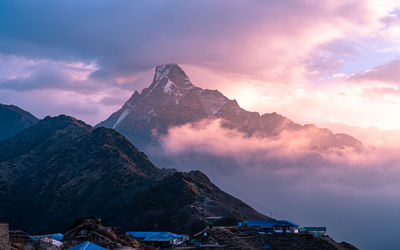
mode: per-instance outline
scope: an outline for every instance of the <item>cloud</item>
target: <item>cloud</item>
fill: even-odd
[[[359,42],[346,39],[342,38],[328,42],[316,47],[313,51],[309,53],[308,58],[305,59],[306,66],[309,77],[314,78],[328,77],[342,68],[346,62],[350,61],[355,58],[359,54],[362,49],[363,45]]]
[[[246,134],[236,130],[226,128],[221,125],[223,121],[217,119],[213,120],[205,120],[194,123],[190,123],[175,127],[170,128],[167,135],[163,136],[160,141],[167,155],[176,155],[190,153],[208,154],[220,157],[229,157],[248,168],[249,165],[266,170],[297,167],[310,169],[315,168],[354,168],[375,169],[375,166],[392,165],[393,162],[400,163],[395,156],[399,147],[389,141],[393,142],[393,138],[400,138],[399,136],[393,137],[393,133],[384,134],[380,132],[381,139],[386,139],[385,143],[369,144],[362,151],[347,147],[319,147],[315,145],[324,145],[326,139],[324,132],[314,126],[306,126],[302,131],[283,131],[279,136],[271,137],[247,136]],[[281,162],[277,166],[271,165],[272,162],[275,163]],[[374,131],[369,128],[369,132]]]
[[[168,135],[162,138],[162,142],[168,153],[177,154],[187,151],[193,151],[201,153],[211,153],[220,156],[231,156],[238,160],[251,160],[255,155],[275,158],[279,157],[292,158],[310,151],[310,138],[303,136],[298,136],[294,137],[292,133],[283,133],[277,138],[265,138],[249,137],[239,131],[228,129],[221,127],[221,120],[205,120],[198,123],[192,124],[191,123],[169,129]],[[251,157],[248,153],[252,152]]]
[[[380,28],[380,19],[387,15],[371,8],[373,2],[348,1],[340,3],[333,1],[324,1],[287,0],[276,2],[250,1],[233,2],[229,1],[204,1],[200,2],[164,1],[134,3],[127,1],[90,1],[77,5],[73,3],[58,3],[44,0],[40,4],[15,1],[1,5],[0,49],[3,53],[20,54],[34,58],[45,58],[86,61],[97,60],[100,69],[94,75],[104,77],[128,76],[136,72],[151,68],[155,65],[172,61],[184,64],[191,64],[230,73],[234,72],[252,77],[256,75],[265,79],[277,79],[285,81],[304,70],[301,62],[317,47],[349,35],[355,38],[369,35],[365,33]],[[390,10],[394,6],[384,6]],[[28,9],[30,14],[23,15]]]
[[[275,167],[264,163],[271,162],[279,163],[280,167],[290,168],[296,165],[305,163],[317,166],[329,166],[333,164],[343,163],[343,161],[348,163],[352,162],[356,163],[371,152],[365,155],[356,149],[348,147],[325,147],[324,145],[329,143],[324,133],[330,133],[319,129],[314,126],[306,126],[302,131],[291,131],[285,130],[279,136],[271,137],[248,136],[244,133],[223,127],[221,119],[214,120],[205,120],[195,123],[191,123],[176,127],[170,128],[167,135],[161,138],[161,142],[167,154],[178,154],[191,152],[203,154],[204,153],[222,157],[231,157],[242,164],[250,163],[255,166],[266,166],[267,169]]]
[[[379,81],[372,82],[363,80],[355,81],[348,81],[348,74],[336,75],[316,83],[304,82],[286,84],[248,79],[237,79],[233,77],[227,77],[205,69],[184,65],[184,69],[195,83],[202,87],[213,89],[217,84],[219,90],[231,99],[236,99],[241,107],[250,111],[257,111],[261,113],[269,113],[276,112],[287,117],[296,122],[302,124],[313,123],[319,126],[330,128],[328,124],[341,123],[361,127],[375,126],[381,129],[395,129],[400,127],[400,118],[393,115],[393,110],[400,109],[400,100],[397,94],[398,85]],[[337,133],[344,132],[336,129]],[[362,142],[364,138],[359,138]]]
[[[94,70],[91,65],[84,65],[79,63],[73,64],[69,63],[65,64],[52,61],[39,61],[25,68],[27,74],[20,76],[15,76],[11,78],[0,81],[0,88],[9,89],[17,91],[27,91],[43,89],[52,89],[69,90],[77,92],[85,92],[89,91],[94,92],[101,88],[102,82],[94,82],[87,79],[90,73]]]
[[[111,114],[122,105],[124,101],[120,103],[114,102],[115,105],[102,103],[103,99],[114,95],[119,96],[125,100],[130,97],[130,91],[126,91],[115,89],[114,92],[108,92],[100,91],[95,94],[88,95],[84,93],[80,94],[76,92],[72,92],[68,90],[50,89],[33,90],[28,92],[15,91],[3,89],[0,93],[0,102],[4,104],[11,104],[16,105],[30,112],[38,118],[43,118],[48,115],[55,116],[61,114],[65,114],[73,116],[94,126],[103,119]]]
[[[363,80],[372,81],[384,82],[391,83],[400,84],[400,60],[396,60],[387,64],[381,65],[374,68],[365,72],[360,73],[355,75],[350,78],[350,80],[357,81]]]
[[[105,105],[108,106],[115,106],[119,105],[119,106],[126,101],[126,99],[125,97],[113,96],[106,96],[100,100],[100,103]]]
[[[337,125],[335,129],[352,131],[360,137],[369,138],[367,147],[362,151],[335,149],[331,151],[315,151],[310,145],[310,137],[318,136],[309,131],[305,133],[286,133],[274,138],[265,138],[249,137],[240,132],[221,127],[220,122],[213,120],[170,128],[169,132],[162,140],[162,150],[153,150],[151,157],[161,167],[172,166],[180,170],[199,169],[208,174],[212,180],[225,190],[239,197],[274,218],[287,218],[303,225],[324,225],[328,227],[329,234],[339,241],[346,240],[363,249],[374,249],[382,245],[389,249],[396,249],[398,244],[394,236],[385,237],[372,225],[385,220],[385,226],[394,229],[398,225],[392,220],[397,217],[400,204],[396,198],[398,194],[400,173],[398,156],[400,137],[399,131],[386,131],[375,128],[344,127]],[[371,234],[371,227],[374,235],[372,239],[364,237]]]

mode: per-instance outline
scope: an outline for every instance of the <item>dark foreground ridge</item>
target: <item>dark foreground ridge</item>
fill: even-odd
[[[15,135],[22,130],[35,124],[39,121],[38,119],[28,112],[16,106],[12,105],[8,105],[0,104],[0,140],[10,138]]]
[[[197,232],[205,227],[206,217],[213,216],[222,216],[231,218],[236,221],[247,219],[269,219],[244,203],[219,189],[201,171],[193,171],[186,173],[157,168],[150,160],[122,135],[115,130],[102,127],[96,129],[72,117],[63,115],[56,117],[47,117],[35,125],[24,130],[14,137],[0,142],[0,201],[0,221],[8,221],[12,228],[17,228],[32,233],[64,232],[75,218],[85,216],[95,216],[103,219],[105,223],[122,226],[130,230],[147,230],[168,231],[191,234]]]

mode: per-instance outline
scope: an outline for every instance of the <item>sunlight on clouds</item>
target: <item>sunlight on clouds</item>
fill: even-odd
[[[156,64],[174,62],[181,64],[194,83],[204,88],[217,89],[247,109],[264,113],[276,111],[298,122],[323,124],[333,121],[365,127],[372,126],[388,129],[399,127],[400,123],[388,110],[399,109],[399,103],[396,99],[398,91],[394,86],[381,86],[379,82],[372,83],[365,80],[347,81],[348,74],[367,70],[394,59],[393,50],[398,50],[400,17],[396,11],[400,4],[395,1],[368,0],[364,1],[333,1],[298,0],[251,4],[245,1],[228,5],[213,2],[187,3],[177,6],[181,10],[191,10],[196,9],[197,17],[187,21],[186,11],[182,11],[178,14],[164,10],[163,5],[146,5],[142,9],[128,8],[122,4],[114,7],[120,12],[109,12],[108,4],[102,3],[98,7],[108,14],[104,20],[90,15],[85,20],[89,26],[102,27],[101,32],[89,33],[79,25],[82,21],[79,17],[68,23],[70,16],[64,12],[62,5],[49,6],[56,15],[42,17],[49,25],[48,29],[53,32],[62,31],[50,37],[34,16],[28,16],[22,21],[31,23],[31,28],[40,32],[34,37],[30,37],[24,26],[19,26],[7,33],[11,40],[3,39],[3,50],[10,54],[0,56],[0,62],[7,61],[11,64],[1,63],[0,74],[1,81],[16,80],[3,85],[4,89],[29,92],[33,90],[50,89],[74,92],[93,101],[108,103],[120,102],[118,97],[150,85],[152,77],[143,78],[138,75]],[[140,13],[150,6],[152,17],[160,15],[160,20],[132,13]],[[137,30],[131,30],[131,23],[152,24]],[[15,9],[22,11],[33,6],[16,4]],[[161,29],[169,32],[160,34],[154,31],[154,22]],[[106,89],[113,94],[99,96]],[[210,13],[209,6],[213,6],[214,12]],[[50,47],[60,51],[48,51]],[[221,18],[221,13],[230,13]],[[96,117],[97,122],[105,117]],[[61,39],[67,35],[72,39]],[[138,39],[148,36],[152,39]]]
[[[193,76],[193,82],[199,82],[201,87],[210,87],[218,81],[220,91],[229,97],[238,101],[239,105],[248,110],[263,113],[277,112],[290,118],[297,122],[303,123],[314,123],[322,125],[333,122],[337,123],[350,124],[364,128],[372,126],[383,129],[395,129],[400,127],[400,119],[393,112],[400,109],[399,89],[398,85],[386,83],[380,81],[358,80],[349,80],[347,75],[341,75],[327,80],[323,83],[300,82],[296,84],[280,84],[254,80],[244,81],[236,81],[232,78],[219,76],[214,76],[213,73],[203,69],[188,67],[188,73]]]

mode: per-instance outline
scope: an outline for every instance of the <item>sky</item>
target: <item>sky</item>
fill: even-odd
[[[265,1],[134,1],[85,1],[79,4],[73,1],[38,1],[30,3],[18,1],[2,1],[0,8],[0,102],[16,104],[40,117],[65,113],[75,116],[93,125],[104,119],[124,103],[134,90],[140,90],[150,84],[155,65],[173,62],[180,64],[195,84],[205,88],[218,89],[230,98],[235,99],[246,109],[263,113],[275,111],[301,123],[333,124],[342,130],[345,126],[370,127],[385,129],[397,129],[400,125],[396,112],[400,107],[399,90],[400,54],[400,6],[394,1],[323,1],[303,0]]]
[[[305,222],[326,225],[337,238],[355,242],[369,250],[383,245],[387,249],[399,249],[398,245],[388,244],[396,238],[381,234],[379,240],[372,239],[366,244],[367,233],[356,228],[362,224],[378,233],[382,222],[395,232],[397,226],[392,220],[400,207],[399,197],[400,163],[397,157],[400,141],[400,2],[391,0],[324,0],[276,0],[130,1],[126,0],[44,1],[5,0],[0,2],[0,103],[16,105],[41,118],[47,115],[69,114],[93,125],[105,119],[113,112],[119,109],[132,93],[150,85],[156,65],[174,63],[180,64],[193,83],[202,88],[217,89],[249,111],[276,112],[302,124],[313,123],[337,132],[349,133],[363,142],[367,150],[361,154],[346,153],[345,157],[338,157],[333,154],[325,155],[329,162],[323,165],[310,162],[302,150],[308,150],[302,136],[289,134],[277,141],[247,139],[236,131],[222,131],[217,123],[202,124],[203,129],[194,131],[190,124],[171,129],[164,141],[166,153],[172,157],[181,157],[186,148],[205,155],[205,159],[219,163],[221,168],[207,168],[202,160],[197,165],[226,190],[238,196],[264,212]],[[253,183],[245,193],[226,178],[234,176],[244,187],[249,180]],[[271,190],[263,203],[256,194],[258,189]],[[357,225],[342,230],[343,218]],[[231,143],[229,147],[220,148],[228,139]],[[265,159],[265,149],[273,154]],[[319,206],[319,212],[309,213]],[[185,139],[176,135],[186,133]],[[336,212],[334,216],[323,211]],[[197,135],[196,141],[189,135]],[[227,170],[226,165],[235,166]]]

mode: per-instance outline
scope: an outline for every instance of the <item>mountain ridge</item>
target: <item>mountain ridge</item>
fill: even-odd
[[[194,85],[184,71],[176,64],[167,64],[156,67],[153,80],[149,88],[144,88],[141,92],[135,91],[120,109],[112,114],[109,118],[99,123],[96,127],[104,126],[116,129],[144,150],[150,146],[158,145],[159,136],[167,134],[169,128],[206,119],[222,119],[224,127],[237,130],[244,133],[248,136],[267,137],[273,138],[279,136],[283,131],[313,133],[317,137],[312,140],[312,147],[322,151],[328,150],[332,148],[342,148],[349,147],[359,151],[363,149],[362,143],[350,135],[340,133],[336,135],[328,129],[323,129],[311,124],[301,125],[275,112],[262,114],[248,111],[240,107],[236,100],[230,100],[217,90],[202,89]]]
[[[157,168],[144,153],[140,151],[120,133],[112,129],[102,127],[94,128],[72,117],[61,115],[56,117],[47,117],[11,138],[0,142],[0,214],[0,220],[9,221],[12,227],[36,233],[46,233],[64,231],[77,217],[94,216],[103,218],[109,224],[120,225],[131,230],[163,230],[184,233],[193,233],[202,229],[206,224],[206,216],[226,216],[240,220],[248,218],[269,219],[241,201],[220,190],[202,173],[198,171],[184,173],[174,170]]]
[[[13,136],[24,129],[37,123],[40,120],[34,116],[30,113],[14,105],[0,104],[0,121],[1,119],[0,128],[0,140],[11,138]]]

